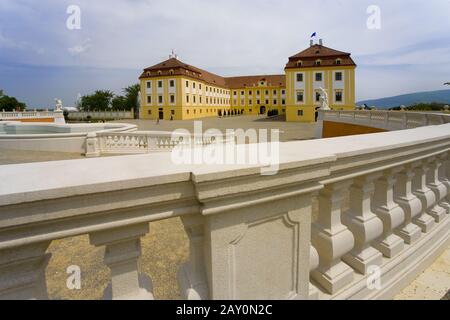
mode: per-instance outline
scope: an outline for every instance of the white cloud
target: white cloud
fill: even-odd
[[[91,42],[93,42],[89,39],[87,39],[82,43],[68,48],[68,51],[71,55],[76,56],[81,54],[85,52],[91,48],[92,47]]]

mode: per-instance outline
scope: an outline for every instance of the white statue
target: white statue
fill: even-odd
[[[58,98],[55,98],[55,103],[56,101],[55,107],[55,111],[62,111],[63,109],[62,100]]]
[[[321,94],[320,95],[320,99],[321,105],[320,110],[330,110],[329,105],[328,99],[328,95],[325,89],[321,87],[319,89]]]

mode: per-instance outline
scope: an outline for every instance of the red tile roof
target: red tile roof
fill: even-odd
[[[299,68],[316,67],[316,60],[321,60],[320,66],[336,66],[336,60],[340,59],[340,65],[345,66],[356,66],[356,65],[350,56],[350,53],[344,52],[329,48],[322,45],[316,44],[290,57],[288,63],[286,64],[286,68]],[[297,64],[301,60],[301,65]]]

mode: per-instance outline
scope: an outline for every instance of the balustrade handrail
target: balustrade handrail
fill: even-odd
[[[330,120],[349,123],[363,123],[371,127],[384,129],[389,131],[403,129],[408,129],[423,126],[447,123],[450,122],[450,114],[435,112],[437,113],[423,112],[400,111],[378,110],[335,110],[331,111],[319,110],[319,120]]]

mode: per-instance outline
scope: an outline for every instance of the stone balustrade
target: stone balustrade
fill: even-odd
[[[343,110],[331,110],[327,111],[319,110],[318,118],[319,124],[317,128],[316,137],[318,138],[322,137],[322,121],[328,121],[358,125],[390,131],[408,129],[431,125],[438,125],[448,123],[450,122],[450,114],[440,113],[396,111],[380,110],[372,110],[368,111],[362,110],[347,111]]]
[[[134,119],[134,111],[119,110],[115,111],[68,111],[68,120],[87,120],[91,119],[104,120],[113,120],[130,119]]]
[[[92,132],[87,135],[86,142],[86,151],[85,155],[88,157],[96,157],[101,155],[114,154],[140,154],[154,152],[165,152],[170,151],[180,144],[184,146],[197,147],[206,146],[217,142],[226,143],[231,141],[235,136],[228,135],[217,137],[213,135],[203,135],[199,136],[195,135],[157,131],[135,131],[133,132]]]
[[[65,123],[64,117],[63,115],[63,111],[0,111],[0,121],[30,121],[34,120],[35,121],[48,121],[49,119],[57,123]]]
[[[171,164],[170,153],[155,153],[138,155],[0,166],[0,299],[47,299],[45,269],[50,257],[47,248],[53,240],[87,234],[92,245],[106,248],[104,262],[111,271],[110,282],[104,293],[104,299],[153,299],[152,280],[140,273],[138,263],[141,254],[140,239],[152,231],[152,222],[180,216],[190,242],[189,261],[180,267],[178,277],[181,296],[187,299],[373,299],[391,298],[432,262],[450,244],[449,189],[450,123],[404,130],[367,135],[280,143],[280,169],[274,175],[261,175],[261,165],[227,165]],[[247,152],[251,145],[236,145],[237,152]],[[313,210],[315,199],[318,203],[318,213]],[[378,276],[378,286],[371,281]]]

